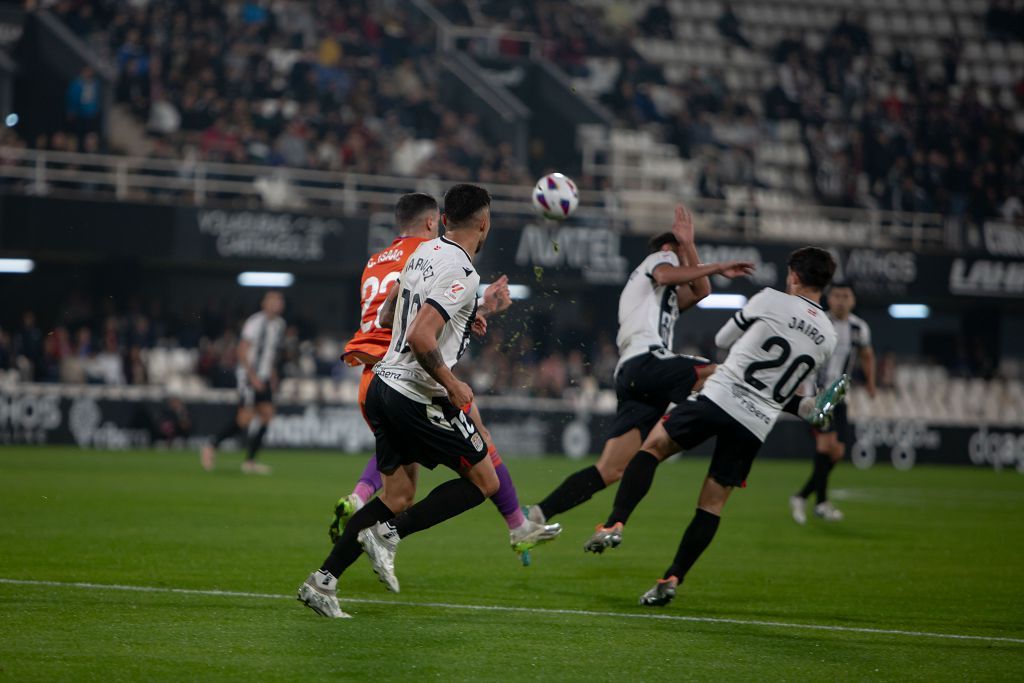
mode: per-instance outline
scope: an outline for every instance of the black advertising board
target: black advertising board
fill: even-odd
[[[358,276],[370,251],[385,246],[393,234],[386,214],[350,217],[324,213],[190,207],[111,201],[88,201],[9,195],[0,197],[0,253],[34,257],[127,258],[165,261],[184,268],[215,263],[243,267],[285,267],[296,272],[315,268],[345,276]],[[533,221],[524,223],[497,216],[478,265],[486,278],[502,273],[533,287],[619,288],[647,252],[647,236],[622,233],[608,226]],[[920,302],[978,299],[1024,299],[1024,258],[975,252],[939,254],[865,247],[832,247],[838,262],[837,278],[853,283],[863,300]],[[713,278],[714,290],[749,295],[764,287],[783,288],[788,254],[801,244],[763,241],[743,243],[715,239],[713,231],[698,235],[698,251],[703,261],[751,260],[758,270],[750,279]],[[993,240],[1011,252],[1016,248],[1016,232]]]

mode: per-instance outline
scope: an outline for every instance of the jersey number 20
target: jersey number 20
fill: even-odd
[[[781,404],[786,402],[795,392],[799,386],[815,367],[815,361],[811,356],[804,354],[796,357],[778,379],[772,391],[773,399]],[[782,352],[776,357],[768,360],[751,363],[744,374],[744,380],[758,391],[765,389],[767,385],[755,376],[757,372],[783,366],[788,360],[792,350],[790,344],[784,337],[774,336],[767,339],[761,347],[764,351],[770,352],[777,347]],[[800,372],[799,377],[792,381],[796,372]]]

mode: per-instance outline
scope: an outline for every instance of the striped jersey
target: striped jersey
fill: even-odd
[[[658,251],[647,256],[631,274],[620,296],[618,311],[619,328],[616,340],[620,356],[616,371],[625,361],[650,351],[651,346],[660,347],[672,350],[675,324],[679,315],[678,299],[675,285],[658,285],[653,276],[654,269],[663,264],[679,266],[677,253],[670,251]]]
[[[239,357],[236,372],[240,382],[245,382],[247,377],[244,363],[249,363],[258,377],[264,381],[270,380],[277,362],[277,357],[284,338],[286,324],[282,317],[270,318],[261,311],[254,314],[247,319],[242,329],[241,338],[249,343],[249,347],[246,358]]]
[[[442,236],[422,243],[408,259],[399,281],[391,344],[385,358],[374,366],[374,372],[387,384],[410,399],[422,403],[431,403],[433,398],[446,396],[446,390],[426,372],[414,356],[406,340],[406,333],[422,307],[432,306],[445,321],[437,340],[437,346],[444,363],[450,368],[455,365],[468,346],[472,324],[477,310],[476,293],[480,283],[480,276],[467,252],[457,243]]]

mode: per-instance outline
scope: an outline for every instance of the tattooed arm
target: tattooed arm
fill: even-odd
[[[406,338],[411,351],[417,361],[429,375],[445,388],[453,405],[460,408],[466,408],[473,400],[473,392],[467,384],[456,378],[444,361],[437,344],[437,339],[445,323],[444,317],[433,306],[425,305],[419,311],[409,327]]]

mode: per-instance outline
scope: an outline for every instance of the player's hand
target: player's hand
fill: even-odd
[[[731,261],[722,263],[719,274],[731,279],[752,274],[756,270],[754,262],[744,261]]]
[[[258,376],[254,376],[250,378],[250,383],[255,391],[259,392],[264,390],[264,383]]]
[[[471,326],[473,333],[479,337],[483,337],[486,335],[487,327],[486,318],[478,312]]]
[[[512,303],[508,283],[509,281],[507,275],[502,275],[486,289],[483,296],[484,302],[483,308],[487,314],[494,314],[501,313],[508,309]]]
[[[473,392],[469,385],[456,378],[453,383],[449,386],[446,389],[450,402],[456,407],[460,409],[465,409],[471,404],[474,398]]]
[[[675,210],[675,216],[671,231],[678,241],[682,244],[692,244],[694,241],[694,227],[692,214],[686,206],[682,204],[677,204]]]

